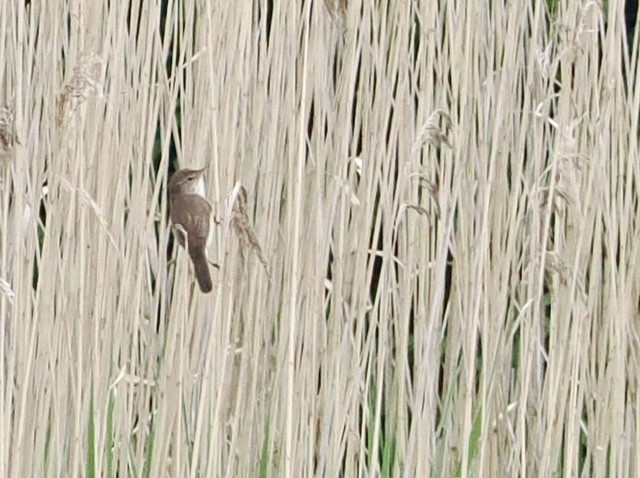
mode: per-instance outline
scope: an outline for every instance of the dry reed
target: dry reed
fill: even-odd
[[[79,1],[47,2],[0,1],[0,331],[0,476],[19,476],[350,477],[361,476],[636,476],[640,475],[638,370],[639,212],[637,42],[627,51],[621,2],[561,1],[550,14],[544,2],[492,2],[327,0],[320,2]],[[209,256],[218,263],[212,295],[198,293],[185,252],[168,248],[166,182],[170,166],[207,167],[208,193],[220,220]]]

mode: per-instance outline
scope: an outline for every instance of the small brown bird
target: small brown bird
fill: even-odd
[[[211,225],[212,205],[205,199],[204,169],[196,170],[182,169],[175,172],[171,178],[168,185],[170,216],[173,227],[173,233],[182,247],[187,244],[188,252],[194,266],[196,278],[202,292],[207,293],[213,290],[206,249],[211,235]]]

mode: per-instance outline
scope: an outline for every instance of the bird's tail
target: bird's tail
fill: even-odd
[[[190,252],[190,256],[194,266],[196,278],[200,288],[203,293],[209,293],[212,289],[212,282],[209,268],[208,261],[204,247],[200,248],[193,248]]]

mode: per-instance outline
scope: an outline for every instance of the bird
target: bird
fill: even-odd
[[[212,283],[207,254],[207,246],[211,238],[212,226],[211,222],[212,207],[205,195],[204,168],[202,169],[181,169],[175,172],[170,179],[168,186],[169,204],[169,212],[173,233],[181,246],[186,248],[194,267],[196,277],[199,287],[204,294],[212,291]]]

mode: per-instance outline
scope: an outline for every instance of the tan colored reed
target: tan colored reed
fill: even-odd
[[[637,476],[640,472],[638,375],[639,213],[637,48],[624,49],[623,2],[561,1],[550,16],[544,2],[347,1],[277,2],[271,16],[266,15],[267,2],[167,2],[165,18],[158,2],[0,2],[0,358],[0,476],[182,476],[186,477],[299,476]],[[173,140],[180,166],[207,167],[208,193],[220,222],[209,254],[216,263],[213,294],[200,295],[183,250],[168,258],[166,184]]]

